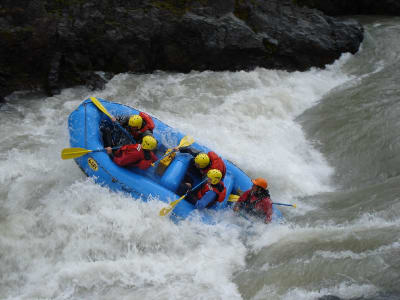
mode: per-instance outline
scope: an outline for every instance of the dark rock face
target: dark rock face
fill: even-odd
[[[263,1],[245,0],[65,0],[44,1],[40,0],[3,0],[0,6],[0,98],[13,91],[22,89],[43,88],[50,94],[57,94],[61,88],[75,85],[86,84],[95,89],[104,87],[105,80],[94,71],[115,72],[137,72],[144,73],[160,70],[186,72],[193,70],[247,70],[258,67],[292,70],[305,70],[313,66],[322,67],[338,58],[342,52],[356,53],[363,37],[362,27],[357,22],[337,20],[316,10],[300,7],[289,0],[267,0]]]
[[[322,1],[308,0],[293,0],[293,2],[301,6],[306,6],[311,8],[315,8],[323,12],[328,15],[334,16],[345,15],[355,15],[359,14],[366,15],[391,15],[400,16],[400,1],[396,0],[382,0],[378,1],[370,0],[358,0],[354,1],[342,0],[326,0]]]

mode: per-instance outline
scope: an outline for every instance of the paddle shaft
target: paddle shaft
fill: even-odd
[[[91,152],[97,152],[106,151],[106,150],[104,147],[103,149],[99,149],[91,150]],[[112,147],[111,150],[117,150],[121,148],[121,146],[116,146],[118,147]]]
[[[164,158],[170,155],[175,152],[179,151],[180,148],[189,146],[194,143],[194,139],[192,137],[188,136],[184,136],[181,140],[178,146],[177,145],[177,149],[172,149],[174,150],[170,152],[165,154],[159,159],[153,163],[152,162],[152,166],[154,166]]]
[[[190,190],[185,193],[185,196],[191,192],[195,190],[207,181],[208,178],[207,178],[203,180],[194,187],[190,189]]]
[[[288,204],[282,203],[274,202],[271,204],[275,205],[288,206],[296,208],[296,205],[294,204]]]
[[[113,117],[114,118],[100,102],[97,98],[93,97],[90,97],[90,99],[95,106],[101,111],[109,117],[114,124],[115,124],[126,134],[133,144],[136,144],[136,142],[130,133],[117,121],[112,121]]]
[[[152,165],[154,167],[156,164],[169,155],[173,155],[171,154],[178,151],[179,150],[174,150],[170,152],[165,154],[159,159],[150,165]]]
[[[112,123],[116,124],[126,135],[127,135],[133,144],[136,144],[137,143],[130,133],[117,121],[116,121]]]
[[[176,204],[180,202],[180,200],[184,199],[189,193],[195,190],[207,181],[207,179],[205,179],[202,181],[194,187],[187,191],[180,199],[175,205],[176,207]]]
[[[160,216],[164,216],[174,209],[177,204],[182,200],[191,192],[195,190],[207,181],[207,179],[205,179],[202,181],[194,187],[192,188],[188,191],[182,196],[178,199],[170,203],[169,207],[163,208],[161,209],[159,214]]]
[[[66,159],[70,159],[77,158],[92,152],[98,152],[107,150],[105,148],[101,149],[89,150],[82,148],[66,148],[62,150],[61,154],[61,158],[65,160]],[[116,150],[120,148],[121,147],[115,147],[111,149],[114,150]]]
[[[233,202],[237,202],[240,196],[238,195],[231,194],[229,197],[228,201]],[[296,204],[289,204],[274,202],[271,203],[274,205],[288,206],[296,208]]]

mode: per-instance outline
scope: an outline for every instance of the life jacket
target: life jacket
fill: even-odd
[[[256,209],[256,205],[261,202],[265,198],[270,198],[269,191],[265,190],[266,191],[262,191],[259,195],[255,195],[249,192],[245,200],[241,203],[242,207],[248,214],[260,217],[265,217],[265,211]]]
[[[222,175],[222,180],[225,176],[226,172],[226,168],[225,164],[222,159],[216,153],[212,151],[211,151],[206,154],[209,156],[210,160],[209,166],[205,167],[207,168],[200,169],[201,174],[204,176],[206,175],[209,170],[213,169],[217,169],[221,171]]]
[[[197,194],[197,198],[200,199],[204,196],[205,193],[211,190],[215,192],[217,195],[217,196],[214,201],[210,202],[206,207],[206,208],[210,208],[211,207],[217,202],[223,202],[225,198],[226,194],[226,188],[221,180],[218,184],[214,185],[212,185],[209,183],[204,184]]]
[[[152,151],[147,151],[142,148],[141,144],[129,144],[122,147],[116,151],[113,160],[118,165],[126,167],[137,167],[141,169],[146,169],[150,167],[151,163],[158,159]]]

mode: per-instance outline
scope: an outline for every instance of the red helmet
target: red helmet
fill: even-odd
[[[264,189],[267,189],[268,185],[267,181],[263,178],[255,178],[257,179],[252,179],[252,183],[255,185],[260,187]]]

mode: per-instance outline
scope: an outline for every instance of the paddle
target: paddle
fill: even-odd
[[[288,204],[282,203],[272,202],[273,205],[275,205],[288,206],[296,208],[297,207],[296,204]]]
[[[111,120],[115,119],[106,109],[100,102],[97,98],[93,97],[90,97],[90,99],[95,106],[101,111],[108,116]],[[133,144],[136,144],[136,142],[132,136],[125,128],[121,126],[118,121],[116,121],[112,123],[114,123],[127,135]]]
[[[152,164],[153,168],[154,167],[156,163],[157,163],[167,156],[172,154],[173,152],[177,152],[181,148],[189,146],[194,143],[194,138],[190,136],[186,136],[182,138],[178,146],[170,152],[164,155],[159,159],[153,163]]]
[[[240,196],[238,195],[231,194],[229,197],[228,201],[233,202],[237,202]],[[296,204],[286,204],[284,203],[272,202],[273,205],[275,205],[290,206],[296,208]]]
[[[80,148],[66,148],[62,150],[61,154],[61,158],[64,160],[68,159],[77,158],[84,155],[89,153],[94,152],[106,151],[106,149],[87,150],[88,149]],[[111,149],[114,150],[121,148],[119,147],[115,147]]]
[[[182,196],[178,199],[174,201],[169,204],[169,207],[165,207],[160,210],[159,214],[160,216],[164,216],[168,214],[169,212],[173,210],[178,203],[188,195],[188,193],[196,189],[201,186],[201,185],[207,181],[207,178],[201,182],[193,188],[189,190]]]

